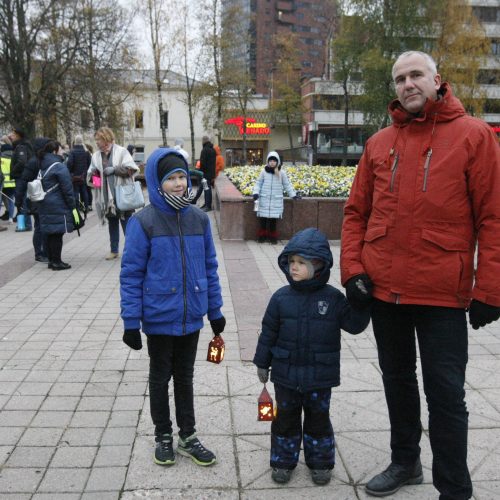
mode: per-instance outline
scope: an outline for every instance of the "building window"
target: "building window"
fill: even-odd
[[[143,129],[144,127],[144,121],[143,123],[144,114],[143,110],[135,110],[134,113],[134,118],[135,128],[138,129]]]
[[[168,111],[164,111],[160,121],[161,121],[161,128],[168,129],[168,116],[169,112]]]

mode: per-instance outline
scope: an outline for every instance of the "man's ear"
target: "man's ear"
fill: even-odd
[[[440,74],[437,74],[434,76],[434,80],[436,92],[441,86],[441,78]]]

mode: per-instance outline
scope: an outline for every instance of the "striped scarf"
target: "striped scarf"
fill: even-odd
[[[196,194],[191,188],[188,188],[185,194],[181,197],[165,193],[159,186],[158,190],[160,194],[166,202],[176,210],[180,210],[182,208],[186,207],[191,204],[191,201],[195,198]]]

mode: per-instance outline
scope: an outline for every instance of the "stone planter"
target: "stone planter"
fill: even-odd
[[[293,200],[285,197],[283,218],[278,220],[277,228],[280,239],[288,239],[299,230],[309,227],[318,227],[329,239],[334,240],[340,239],[342,221],[345,198],[305,198],[301,200]],[[255,239],[258,227],[258,220],[253,209],[254,205],[251,197],[242,195],[225,174],[220,174],[215,181],[214,200],[215,216],[219,231],[220,239],[225,240],[240,240]]]

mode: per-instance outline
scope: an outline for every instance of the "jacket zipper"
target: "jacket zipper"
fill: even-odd
[[[269,199],[268,214],[269,218],[271,214],[271,206],[273,198],[272,193],[273,193],[273,189],[274,177],[275,174],[273,172],[271,180],[271,186]]]
[[[177,219],[179,232],[180,242],[181,258],[183,281],[183,303],[184,307],[183,320],[183,332],[185,335],[186,331],[185,331],[187,316],[187,296],[186,273],[186,267],[184,245],[183,234],[182,234],[180,218],[180,213],[181,212],[177,211]]]
[[[393,192],[394,185],[399,159],[399,153],[396,153],[391,168],[392,175],[391,176],[390,188],[390,192]]]
[[[424,176],[423,189],[424,193],[426,191],[426,187],[429,169],[431,159],[432,155],[432,148],[429,148],[424,166]]]

